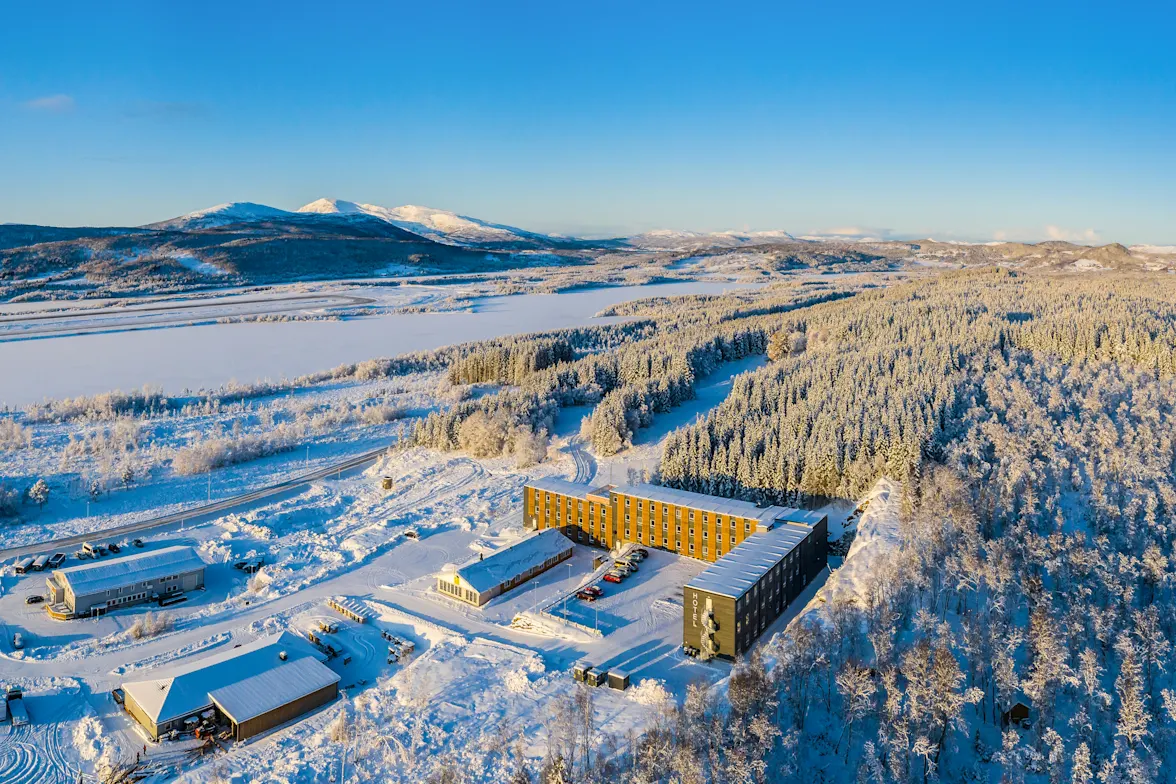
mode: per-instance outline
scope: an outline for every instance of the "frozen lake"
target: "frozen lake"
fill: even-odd
[[[481,299],[473,312],[396,314],[339,321],[309,321],[214,324],[92,334],[0,343],[0,403],[18,407],[43,400],[141,388],[144,384],[158,385],[171,395],[186,389],[213,388],[231,380],[242,382],[293,377],[347,363],[429,349],[467,341],[618,320],[591,318],[608,305],[651,296],[722,293],[754,284],[687,282],[642,286],[602,288],[559,294],[516,295]]]

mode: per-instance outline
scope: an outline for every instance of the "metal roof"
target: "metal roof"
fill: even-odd
[[[257,717],[336,683],[340,680],[340,676],[313,657],[304,656],[283,661],[244,679],[210,692],[210,697],[222,711],[238,724]]]
[[[774,567],[788,556],[811,532],[811,528],[794,525],[784,524],[769,531],[753,534],[689,582],[686,587],[738,599]]]
[[[205,564],[190,546],[173,546],[165,548],[112,559],[55,570],[51,573],[61,585],[69,585],[75,596],[85,596],[116,589],[130,584],[205,569]]]
[[[340,677],[321,663],[326,657],[300,636],[284,631],[210,656],[159,669],[155,677],[123,684],[123,689],[156,725],[196,714],[213,705],[214,696],[218,704],[232,706],[243,718],[230,714],[239,722],[297,699],[321,688]],[[305,665],[289,666],[308,658],[318,666]],[[256,714],[248,706],[252,699],[262,708]],[[283,662],[278,654],[286,651],[287,659]],[[278,677],[259,677],[268,673]]]
[[[478,592],[488,591],[520,575],[550,558],[573,550],[573,543],[556,529],[546,529],[511,544],[457,569],[456,573],[462,581]]]

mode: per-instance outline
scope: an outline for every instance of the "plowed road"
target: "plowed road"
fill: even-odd
[[[87,541],[102,542],[173,525],[201,520],[246,505],[327,477],[357,468],[376,461],[388,448],[383,447],[258,490],[209,503],[179,512],[98,531],[64,537],[30,545],[0,550],[0,560],[62,551]]]

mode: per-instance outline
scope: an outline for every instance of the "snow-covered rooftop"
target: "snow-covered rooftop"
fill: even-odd
[[[340,680],[340,676],[313,657],[304,656],[281,661],[270,669],[264,669],[248,677],[210,692],[211,698],[223,712],[239,724],[324,688]]]
[[[532,480],[527,483],[532,488],[575,498],[585,499],[588,492],[592,489],[590,485],[570,481],[553,477],[544,477]]]
[[[769,531],[753,534],[688,583],[688,587],[738,599],[803,541],[811,529],[786,523]]]
[[[456,572],[463,582],[479,592],[487,591],[520,575],[550,558],[573,550],[573,543],[557,530],[547,529],[523,538],[484,557],[458,568]]]
[[[53,575],[57,582],[64,586],[67,582],[75,596],[85,596],[119,588],[135,582],[146,581],[202,569],[206,566],[191,546],[173,546],[157,550],[55,570]]]
[[[757,520],[768,526],[785,515],[799,511],[779,506],[766,506],[762,507],[750,502],[686,491],[655,485],[642,483],[628,486],[617,487],[614,492],[657,502],[677,505],[718,514]]]
[[[607,496],[610,492],[656,502],[676,505],[717,514],[757,520],[768,530],[778,521],[796,522],[808,525],[815,525],[826,516],[820,513],[779,506],[760,506],[750,502],[686,491],[644,483],[619,486],[604,485],[595,489],[590,485],[552,477],[531,480],[528,485],[536,489],[583,500],[590,496]]]
[[[325,657],[307,641],[287,630],[217,654],[160,670],[154,678],[124,683],[123,689],[156,725],[195,714],[216,704],[239,723],[297,699],[339,680],[339,676],[323,664]],[[281,651],[287,653],[285,662],[280,656]]]

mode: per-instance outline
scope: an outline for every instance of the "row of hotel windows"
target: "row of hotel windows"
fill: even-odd
[[[562,521],[563,505],[561,501],[567,502],[571,499],[556,495],[556,521]],[[546,515],[550,514],[551,493],[542,493],[544,505],[543,510]],[[662,503],[663,531],[668,527],[669,506]],[[576,509],[578,516],[578,523],[582,525],[583,521],[583,501],[576,500]],[[730,516],[729,523],[733,537],[740,519]],[[540,494],[536,493],[534,501],[535,505],[534,514],[538,515],[540,511]],[[702,524],[707,527],[710,523],[710,514],[702,511],[701,516]],[[749,519],[743,521],[745,533],[750,534],[752,530],[752,523]],[[692,525],[695,521],[695,510],[689,509],[688,520]],[[651,516],[655,513],[655,504],[651,500],[648,504],[648,511]],[[681,521],[681,507],[675,506],[675,519]],[[640,500],[637,505],[637,513],[639,524],[642,510]],[[625,519],[626,524],[630,522],[630,514],[626,510]],[[625,496],[625,507],[630,507],[630,498]],[[572,510],[569,503],[568,507],[569,523]],[[721,519],[716,514],[716,522],[721,525]],[[704,528],[704,539],[707,532]],[[721,532],[718,538],[721,542]],[[680,534],[680,524],[678,530]]]

